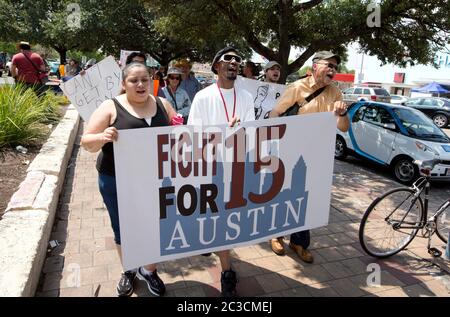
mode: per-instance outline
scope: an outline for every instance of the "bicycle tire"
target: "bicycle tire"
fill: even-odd
[[[436,233],[439,238],[446,244],[449,236],[450,228],[450,209],[447,207],[436,219]],[[439,209],[443,206],[441,204],[441,206]]]
[[[405,210],[410,210],[405,219],[410,225],[416,225],[422,219],[423,209],[423,203],[420,197],[414,201],[414,205],[411,204],[411,200],[416,192],[410,188],[403,187],[394,189],[385,193],[374,200],[366,210],[361,221],[359,232],[359,240],[362,247],[365,252],[370,255],[377,258],[387,258],[399,252],[408,246],[418,232],[419,228],[406,229],[406,228],[395,229],[393,224],[387,222],[386,217],[391,213],[390,220],[392,222],[401,220],[405,214]],[[385,247],[385,250],[377,250],[376,244],[383,240],[389,239],[389,234],[393,235],[397,233],[403,238],[399,242],[392,243],[392,246]],[[382,204],[386,204],[388,211],[384,216],[380,217],[375,213],[382,209]],[[371,237],[371,233],[378,234],[379,229],[385,229],[378,238]],[[369,228],[369,220],[371,225],[375,222],[376,227]],[[403,210],[401,208],[404,204],[407,209]],[[393,206],[397,206],[394,212]],[[395,215],[395,219],[391,217]]]

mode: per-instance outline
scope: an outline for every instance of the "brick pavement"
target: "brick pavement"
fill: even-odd
[[[399,186],[395,182],[358,165],[336,161],[330,213],[330,222],[328,226],[312,230],[311,249],[315,259],[314,264],[304,264],[289,249],[285,256],[276,256],[267,243],[238,248],[233,251],[233,265],[239,277],[238,292],[240,296],[299,296],[303,297],[328,296],[450,296],[449,269],[442,260],[436,263],[445,269],[430,264],[430,258],[426,252],[426,239],[417,237],[407,250],[386,260],[376,260],[363,253],[358,241],[359,222],[365,209],[376,196],[390,188]],[[96,154],[91,154],[80,148],[78,138],[71,158],[50,240],[59,240],[60,245],[48,252],[36,296],[115,296],[115,288],[121,272],[121,265],[115,249],[109,218],[98,191],[95,167]],[[217,256],[207,257],[197,256],[166,262],[157,269],[167,288],[166,296],[220,296],[220,274]],[[381,286],[367,286],[368,264],[377,263],[381,269]],[[432,207],[450,194],[448,186],[440,189],[433,189]],[[151,296],[144,283],[136,279],[134,296]],[[443,245],[436,240],[438,246]]]

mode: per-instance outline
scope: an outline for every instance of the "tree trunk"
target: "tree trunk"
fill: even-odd
[[[56,49],[60,56],[60,63],[61,65],[65,65],[66,64],[67,50],[68,49],[62,48],[56,48]]]
[[[289,73],[289,67],[290,43],[288,35],[289,25],[290,13],[292,2],[281,0],[278,4],[280,13],[279,18],[279,23],[278,34],[279,40],[278,61],[281,66],[281,71],[279,83],[284,84]]]

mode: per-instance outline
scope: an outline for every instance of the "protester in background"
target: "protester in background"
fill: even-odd
[[[40,55],[34,52],[31,52],[31,47],[29,43],[22,41],[18,45],[20,52],[14,55],[12,59],[11,74],[15,81],[27,88],[32,88],[40,97],[46,90],[46,86],[43,80],[47,77],[47,75],[44,62]]]
[[[193,100],[196,93],[202,89],[201,85],[195,77],[190,74],[192,66],[192,65],[187,59],[183,59],[175,63],[174,67],[181,69],[182,73],[182,80],[180,88],[184,89],[188,94],[190,100]]]
[[[274,61],[271,61],[266,64],[264,68],[265,78],[264,82],[277,83],[279,82],[281,71],[281,66],[278,62]]]
[[[176,113],[167,101],[151,95],[150,88],[151,77],[146,66],[140,63],[131,63],[122,70],[122,83],[125,93],[105,101],[95,110],[90,119],[81,141],[82,146],[89,152],[96,152],[101,149],[96,165],[99,175],[99,189],[109,214],[119,257],[122,261],[120,231],[114,162],[113,142],[117,140],[120,130],[167,126]],[[123,272],[117,287],[117,296],[130,296],[133,292],[133,282],[137,274],[140,279],[145,280],[150,292],[161,297],[165,291],[165,285],[158,275],[156,264],[148,264],[136,270]]]
[[[64,82],[78,75],[82,70],[82,69],[79,64],[79,63],[76,59],[72,58],[68,61],[70,62],[66,65],[65,66],[65,75],[66,76],[62,77],[62,81]]]
[[[277,104],[270,113],[269,118],[278,117],[296,103],[302,105],[298,111],[298,115],[302,114],[322,112],[334,112],[336,119],[338,129],[345,132],[349,129],[349,120],[347,114],[347,107],[343,100],[342,94],[336,86],[331,84],[332,80],[336,73],[341,60],[340,56],[328,51],[321,51],[316,53],[313,58],[312,75],[299,80],[288,86],[280,98]],[[289,247],[305,262],[312,263],[314,259],[308,248],[310,243],[310,234],[309,230],[291,233]],[[283,237],[279,237],[271,240],[271,247],[274,253],[281,256],[285,253]],[[310,101],[305,103],[305,99],[309,99],[313,97]]]
[[[136,62],[144,64],[146,63],[146,57],[144,53],[140,52],[132,52],[131,54],[127,56],[126,62],[126,66],[127,65],[133,62]]]
[[[244,66],[242,72],[242,76],[251,79],[257,79],[257,77],[259,73],[258,68],[255,63],[254,63],[251,61],[247,61]]]
[[[250,93],[245,90],[235,86],[235,82],[241,58],[238,54],[236,49],[227,46],[216,54],[212,63],[211,70],[218,75],[217,84],[210,85],[197,93],[193,101],[188,121],[188,125],[215,125],[228,123],[230,127],[238,125],[241,120],[246,121],[255,120],[253,103],[253,99]],[[222,270],[221,277],[221,292],[224,297],[231,297],[236,295],[236,289],[237,279],[235,271],[231,268],[231,259],[229,250],[225,250],[216,252],[220,260]]]
[[[166,85],[165,83],[163,74],[159,71],[156,71],[153,77],[153,79],[158,81],[159,82],[159,86],[161,87],[165,87]]]
[[[163,77],[163,78],[167,75],[166,72],[167,71],[166,67],[161,65],[160,67],[159,65],[159,72],[161,72]]]
[[[184,125],[185,123],[186,125],[191,105],[191,102],[187,93],[184,89],[181,88],[182,76],[182,72],[178,68],[172,67],[174,68],[169,68],[167,77],[166,82],[166,86],[162,88],[163,93],[165,98],[170,102],[177,112],[183,116]]]

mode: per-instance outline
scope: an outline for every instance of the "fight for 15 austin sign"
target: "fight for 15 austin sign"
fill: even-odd
[[[184,126],[126,130],[119,131],[119,137],[114,146],[122,248],[125,270],[147,264],[267,241],[269,238],[326,225],[328,221],[330,201],[336,123],[332,113],[313,114],[242,123],[239,127],[231,129],[225,126],[198,127]]]

